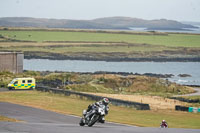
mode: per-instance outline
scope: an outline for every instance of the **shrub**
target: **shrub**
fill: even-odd
[[[10,30],[6,27],[4,28],[2,29],[4,30]]]

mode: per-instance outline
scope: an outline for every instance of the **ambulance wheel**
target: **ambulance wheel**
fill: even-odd
[[[7,89],[11,90],[14,90],[14,87],[10,87]]]

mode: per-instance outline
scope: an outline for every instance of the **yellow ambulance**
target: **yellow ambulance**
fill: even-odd
[[[8,85],[8,89],[10,90],[19,89],[35,89],[36,83],[35,84],[35,79],[33,78],[17,78],[13,79]]]

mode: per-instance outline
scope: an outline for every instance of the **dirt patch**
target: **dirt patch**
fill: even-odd
[[[111,94],[95,93],[89,93],[92,94],[100,96],[114,98],[124,100],[136,102],[142,103],[149,104],[151,109],[154,110],[173,110],[175,109],[175,105],[181,105],[186,106],[187,103],[181,102],[177,100],[165,98],[157,96],[152,96],[136,95],[132,95],[116,94]]]

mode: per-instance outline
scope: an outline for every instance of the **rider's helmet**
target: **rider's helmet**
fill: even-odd
[[[162,120],[162,123],[165,123],[165,120]]]
[[[108,105],[109,103],[109,99],[107,98],[103,98],[102,102],[104,105]]]

